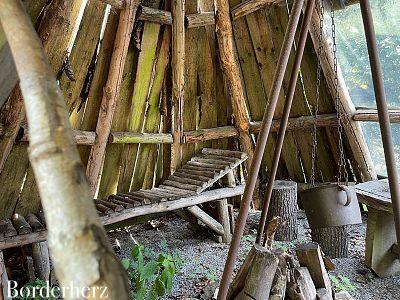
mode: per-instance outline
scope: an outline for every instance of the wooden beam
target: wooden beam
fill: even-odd
[[[111,143],[127,144],[132,143],[155,144],[173,144],[173,138],[172,134],[158,133],[142,133],[120,132],[114,132],[110,134],[109,141]]]
[[[202,12],[204,13],[190,14],[186,15],[185,22],[187,28],[192,28],[205,26],[214,25],[215,23],[215,17],[214,12]]]
[[[140,1],[138,0],[126,0],[126,8],[121,10],[119,23],[114,44],[114,50],[112,55],[108,77],[104,91],[96,129],[96,138],[93,146],[92,146],[86,171],[86,175],[88,179],[90,188],[93,196],[96,192],[99,181],[107,143],[110,132],[117,99],[123,77],[123,68],[128,51],[128,49],[135,19],[136,11]]]
[[[235,6],[234,6],[231,10],[232,19],[234,20],[249,14],[263,8],[267,6],[273,5],[278,3],[282,3],[283,0],[246,0]]]
[[[171,171],[173,172],[180,166],[182,158],[182,147],[181,143],[183,130],[182,125],[183,120],[182,115],[182,110],[184,98],[185,76],[185,28],[184,24],[185,14],[185,0],[173,0],[171,4],[172,16],[172,102],[171,106],[173,135],[174,141],[171,148]]]
[[[187,207],[221,199],[242,195],[244,190],[244,185],[240,185],[233,188],[223,188],[204,192],[198,195],[169,201],[140,206],[134,208],[123,210],[125,211],[111,214],[113,215],[105,216],[101,218],[103,225],[108,225],[134,217],[163,212],[173,211]],[[45,241],[47,238],[47,230],[24,235],[18,235],[0,240],[0,250],[6,249],[29,244],[36,242]]]
[[[355,121],[374,122],[378,122],[378,114],[376,109],[357,109],[353,115],[352,119]],[[400,110],[389,110],[389,114],[390,122],[393,123],[400,123]]]
[[[165,10],[157,9],[154,8],[141,5],[138,9],[138,18],[139,20],[144,21],[153,22],[165,25],[172,25],[172,17],[171,12]]]
[[[353,169],[356,169],[358,174],[357,179],[361,181],[366,181],[378,178],[377,177],[376,172],[359,123],[353,120],[352,116],[355,112],[355,108],[352,102],[341,72],[339,68],[338,73],[338,83],[337,88],[339,96],[340,107],[344,115],[343,129],[347,138],[347,142],[351,151],[351,158]],[[322,45],[321,66],[332,98],[335,99],[336,93],[336,88],[335,79],[336,75],[334,71],[334,58],[328,40],[327,34],[323,32],[321,41]],[[309,32],[316,52],[318,52],[319,47],[320,19],[316,9],[313,14]]]
[[[246,106],[245,92],[242,80],[239,62],[238,63],[234,39],[233,38],[233,32],[229,9],[229,2],[226,0],[216,0],[215,5],[216,13],[215,17],[217,38],[222,71],[230,94],[233,114],[235,118],[235,126],[238,132],[240,143],[243,151],[248,155],[248,159],[246,162],[247,170],[250,170],[254,149],[253,143],[249,132],[250,122]]]

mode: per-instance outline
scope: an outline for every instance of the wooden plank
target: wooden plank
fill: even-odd
[[[132,96],[134,83],[135,79],[137,58],[138,56],[138,51],[131,45],[128,51],[127,57],[125,61],[123,79],[122,79],[120,92],[118,96],[116,109],[114,115],[112,126],[112,130],[118,131],[127,130],[127,125],[128,115],[126,112],[132,107]],[[116,193],[119,179],[120,168],[123,145],[117,144],[107,144],[106,153],[104,163],[99,189],[98,197],[104,197],[108,195]],[[109,133],[111,138],[113,133]]]
[[[143,130],[147,134],[157,134],[160,136],[168,136],[168,143],[172,143],[173,141],[172,135],[159,133],[159,129],[161,120],[161,113],[160,109],[161,103],[161,93],[166,74],[166,72],[170,57],[170,51],[171,33],[170,28],[165,28],[163,34],[160,34],[158,48],[159,50],[157,60],[154,66],[154,77],[147,101],[148,107],[146,111],[146,117]],[[143,188],[148,189],[152,188],[154,179],[158,153],[157,150],[157,145],[141,144],[139,150],[133,178],[132,177],[131,189]]]
[[[135,133],[141,133],[144,124],[147,106],[147,102],[150,88],[155,76],[154,67],[157,57],[157,47],[159,39],[160,28],[160,24],[154,23],[145,23],[143,30],[141,44],[141,50],[139,55],[132,98],[132,105],[129,112],[128,124],[127,131]],[[118,192],[131,190],[131,184],[138,153],[139,145],[135,144],[131,144],[129,145],[124,145],[122,154],[121,169],[118,186]],[[153,6],[158,6],[159,1],[157,0],[151,2]]]

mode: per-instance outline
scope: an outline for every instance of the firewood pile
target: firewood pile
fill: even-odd
[[[264,300],[268,299],[273,300],[281,300],[285,299],[300,300],[312,300],[316,299],[327,300],[349,300],[353,299],[348,292],[343,291],[338,293],[334,292],[328,273],[329,271],[334,269],[334,265],[328,257],[324,256],[319,244],[312,242],[299,245],[295,250],[297,256],[293,256],[281,250],[271,248],[271,243],[266,243],[266,247],[256,244],[253,246],[238,272],[230,287],[228,299],[243,300]]]

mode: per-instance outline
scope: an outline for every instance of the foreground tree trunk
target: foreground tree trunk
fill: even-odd
[[[46,218],[49,238],[49,245],[54,263],[57,276],[62,286],[73,286],[79,288],[86,288],[107,287],[108,299],[129,299],[129,290],[125,272],[113,252],[97,214],[89,192],[89,188],[72,133],[64,101],[56,80],[45,55],[40,41],[19,0],[1,0],[0,5],[0,20],[9,43],[16,65],[28,120],[30,135],[29,155],[38,185]],[[96,299],[101,297],[98,293],[89,298]],[[67,294],[67,299],[72,297]]]

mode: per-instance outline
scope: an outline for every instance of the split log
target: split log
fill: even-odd
[[[274,251],[275,255],[277,256],[279,260],[278,267],[274,276],[274,278],[271,289],[269,297],[269,300],[283,300],[285,299],[288,277],[288,263],[287,258],[283,253],[282,251]]]
[[[325,288],[328,292],[329,299],[332,299],[332,289],[330,280],[326,269],[324,263],[322,252],[318,244],[310,242],[311,243],[305,243],[296,248],[296,254],[301,267],[307,267],[310,273],[316,288]]]
[[[48,224],[48,235],[57,276],[62,286],[73,284],[78,288],[88,287],[94,290],[99,287],[108,286],[109,298],[125,300],[129,299],[129,288],[125,271],[113,252],[97,214],[93,203],[80,159],[73,137],[64,100],[56,79],[49,65],[41,43],[31,23],[27,18],[20,1],[10,0],[1,0],[0,5],[0,20],[9,43],[13,55],[20,81],[20,85],[24,100],[31,137],[29,152],[29,156],[37,181],[42,203]],[[94,299],[98,299],[100,295],[94,295]],[[64,222],[60,224],[60,220],[69,220]]]
[[[324,253],[328,256],[332,258],[346,258],[348,257],[349,233],[349,225],[345,225],[343,226],[332,227],[320,228],[315,228],[311,230],[312,238],[313,241],[319,244]]]
[[[235,299],[240,300],[251,300],[249,299],[261,300],[268,299],[276,270],[277,269],[279,260],[270,250],[257,244],[253,246],[254,248],[254,256],[246,278],[243,290],[240,293]]]
[[[48,247],[46,241],[42,242],[32,243],[32,255],[37,278],[41,279],[45,281],[48,281],[50,276],[50,260]]]
[[[297,238],[298,227],[297,220],[297,183],[290,181],[276,180],[273,185],[273,189],[271,197],[270,207],[269,208],[267,218],[267,224],[276,216],[280,217],[281,225],[277,229],[275,235],[275,240],[282,241],[291,241]]]
[[[317,296],[316,289],[310,274],[308,268],[304,267],[300,267],[291,270],[291,277],[289,283],[288,281],[287,294],[288,298],[294,300],[316,300]]]

